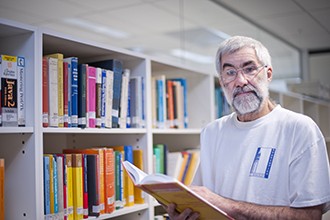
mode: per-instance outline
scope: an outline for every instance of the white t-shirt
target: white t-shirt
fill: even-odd
[[[193,185],[201,185],[205,186],[215,193],[227,198],[258,204],[267,205],[298,207],[307,207],[327,203],[324,212],[330,209],[330,172],[325,140],[316,124],[309,117],[284,109],[278,104],[270,113],[254,121],[248,122],[239,122],[235,113],[221,118],[207,125],[203,130],[201,136],[201,160],[199,168],[194,178]]]

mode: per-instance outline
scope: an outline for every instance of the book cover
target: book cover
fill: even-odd
[[[122,81],[123,63],[121,60],[115,59],[110,59],[112,60],[107,60],[95,62],[90,64],[91,65],[97,67],[103,68],[108,70],[112,70],[114,75],[113,78],[113,94],[112,115],[112,128],[118,128],[119,126],[119,110],[121,93]]]
[[[26,78],[25,73],[25,57],[21,56],[18,56],[17,59],[17,86],[18,90],[17,92],[17,96],[18,120],[18,126],[20,127],[24,127],[26,122],[25,119],[26,115],[25,114],[25,97],[26,93],[25,88],[25,82]]]
[[[174,124],[176,128],[183,129],[184,127],[184,112],[183,93],[183,88],[180,82],[176,81],[173,82],[174,100],[175,100],[174,105],[174,111],[175,109],[174,116]]]
[[[153,197],[162,204],[167,205],[174,202],[177,206],[177,211],[180,212],[184,211],[186,208],[190,208],[199,213],[200,215],[199,219],[204,220],[210,220],[233,219],[227,213],[215,206],[193,191],[188,187],[176,179],[163,174],[158,174],[148,175],[144,172],[129,162],[127,161],[123,161],[123,166],[127,171],[134,184]]]
[[[95,93],[96,101],[96,105],[95,109],[96,117],[96,125],[94,125],[98,128],[102,128],[101,127],[102,118],[101,120],[102,103],[102,69],[100,68],[96,68],[96,95]]]
[[[78,127],[85,128],[87,124],[87,111],[86,113],[87,105],[87,85],[88,65],[86,64],[79,64],[78,67]]]
[[[178,179],[183,183],[184,183],[186,178],[187,174],[191,161],[192,157],[192,153],[187,151],[183,151],[182,153],[185,160],[185,164],[183,164],[184,166],[180,172],[181,178],[182,179]],[[182,174],[181,172],[182,170]]]
[[[57,216],[61,219],[65,218],[64,217],[64,178],[63,167],[64,169],[63,162],[63,156],[58,154],[54,156],[56,156],[57,176],[57,192],[58,208],[58,214]]]
[[[87,115],[88,121],[88,127],[93,128],[97,127],[96,126],[96,68],[91,66],[88,67],[87,87],[87,95],[86,93],[87,101],[87,111],[88,117]]]
[[[143,90],[143,80],[142,76],[131,76],[129,84],[130,100],[130,109],[131,127],[134,128],[142,128],[144,127],[143,114],[143,99],[144,95]]]
[[[108,128],[112,128],[112,124],[113,100],[113,95],[114,77],[114,72],[110,70],[106,70],[106,74],[105,93],[105,127]]]
[[[64,58],[63,62],[64,80],[64,90],[66,93],[66,95],[64,97],[64,103],[68,105],[66,107],[64,104],[64,108],[67,108],[67,119],[63,119],[66,120],[67,120],[67,127],[72,127],[71,121],[72,111],[72,97],[71,93],[72,75],[72,68],[71,61],[68,61],[68,58]],[[67,72],[67,73],[65,72],[66,70]],[[68,100],[65,100],[66,99]]]
[[[154,144],[153,149],[154,155],[156,155],[156,173],[159,173],[166,174],[166,155],[167,153],[165,149],[165,145],[161,144]]]
[[[43,158],[43,171],[44,177],[43,181],[44,185],[44,214],[47,215],[51,214],[50,209],[50,162],[49,157],[44,155]]]
[[[66,166],[67,172],[66,170],[67,176],[67,183],[66,181],[67,189],[67,213],[66,211],[67,220],[72,220],[74,219],[73,212],[73,179],[72,160],[72,154],[65,154],[65,160]]]
[[[166,128],[166,122],[167,118],[166,111],[167,107],[166,106],[166,84],[165,75],[161,75],[157,77],[156,82],[156,97],[157,121],[157,128],[161,128],[162,129]]]
[[[102,73],[101,78],[101,128],[105,128],[106,118],[106,90],[107,74],[107,70],[103,69],[101,69]],[[111,119],[109,123],[110,125],[111,123]],[[109,108],[112,109],[112,108],[113,107]],[[112,84],[111,85],[112,87]]]
[[[183,108],[182,111],[183,111],[182,115],[183,119],[183,128],[188,128],[188,124],[189,120],[188,115],[187,96],[187,80],[184,78],[177,78],[173,79],[170,79],[174,81],[180,82],[180,83],[182,87],[182,94],[181,96]]]
[[[58,69],[57,64],[58,66],[58,62],[57,58],[47,57],[48,63],[48,92],[49,96],[48,100],[49,112],[49,126],[52,127],[58,127],[59,122],[58,111],[59,107],[58,106],[58,78],[57,73]]]
[[[70,124],[69,117],[69,90],[68,88],[69,84],[69,80],[68,76],[69,72],[69,65],[67,62],[63,62],[63,107],[64,111],[63,118],[64,127],[69,127],[69,122]]]
[[[88,215],[91,216],[98,216],[100,215],[99,204],[99,182],[98,184],[99,178],[99,170],[98,172],[99,167],[98,162],[99,164],[99,158],[97,154],[90,154],[85,156],[87,156],[87,175],[88,195]]]
[[[71,109],[71,127],[78,127],[78,58],[76,57],[69,57],[64,59],[64,60],[70,64],[71,64],[71,72],[69,72],[70,77],[71,75],[71,81],[69,78],[70,83],[69,84],[69,89],[71,96],[71,107],[68,108]]]
[[[18,89],[17,80],[17,56],[1,55],[1,70],[0,74],[1,80],[1,100],[2,122],[2,127],[18,127],[18,123],[17,94],[17,87]]]
[[[178,179],[180,170],[181,168],[183,159],[182,154],[181,152],[168,152],[167,159],[167,175],[172,177]]]
[[[143,157],[143,150],[141,149],[134,149],[133,152],[133,164],[141,170],[145,169],[144,168]],[[139,188],[135,186],[134,187],[134,202],[137,204],[142,204],[146,201],[144,201],[144,196],[143,191]]]
[[[48,127],[49,123],[49,97],[48,72],[48,61],[47,57],[43,57],[42,60],[42,121],[43,127]]]
[[[0,220],[4,220],[5,218],[5,185],[5,159],[1,158],[0,159]]]
[[[72,172],[73,176],[72,180],[73,184],[73,213],[74,219],[83,219],[83,179],[82,154],[72,154]]]
[[[89,205],[88,204],[88,172],[87,156],[86,154],[82,154],[82,169],[83,175],[82,179],[83,193],[83,218],[86,219],[88,218]]]
[[[53,181],[54,197],[54,214],[56,214],[56,217],[59,211],[59,205],[58,188],[58,177],[57,160],[57,156],[55,155],[53,155]]]
[[[122,161],[123,155],[121,151],[114,151],[115,155],[115,208],[116,210],[120,209],[124,207],[124,203],[123,186],[123,170]]]
[[[119,121],[118,119],[119,128],[126,128],[127,118],[128,100],[128,90],[130,75],[130,70],[125,68],[122,74],[122,80],[121,93],[119,110]]]
[[[55,197],[54,180],[54,168],[56,165],[54,166],[54,160],[55,162],[53,155],[49,154],[45,154],[44,156],[49,158],[49,193],[50,191],[49,196],[50,214],[55,214]]]
[[[115,200],[115,173],[114,169],[115,167],[114,156],[114,152],[112,148],[103,148],[104,154],[104,170],[105,168],[104,175],[104,187],[105,193],[104,191],[105,197],[105,213],[112,213],[115,209],[115,204],[114,206]]]
[[[57,92],[58,100],[58,127],[64,127],[64,107],[63,96],[64,92],[63,85],[63,61],[64,57],[63,54],[59,53],[53,53],[55,54],[50,54],[45,56],[50,57],[57,59],[57,73],[58,85],[57,83],[58,88]]]

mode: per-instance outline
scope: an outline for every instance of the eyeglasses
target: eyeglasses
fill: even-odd
[[[241,71],[244,75],[245,78],[250,79],[254,78],[259,72],[260,72],[261,68],[267,68],[267,65],[255,66],[257,65],[249,65],[242,68],[233,68],[235,67],[226,68],[221,74],[221,78],[223,82],[223,83],[227,84],[233,81],[237,78],[238,72]]]

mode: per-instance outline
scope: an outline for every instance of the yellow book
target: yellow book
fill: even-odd
[[[72,154],[72,173],[73,181],[72,179],[73,185],[73,211],[74,219],[83,219],[83,175],[82,158],[82,154]]]
[[[67,173],[67,189],[66,187],[67,193],[67,213],[66,211],[67,216],[67,220],[72,220],[74,219],[73,212],[73,181],[72,164],[72,155],[70,154],[65,154],[66,159]]]
[[[4,200],[5,199],[4,196],[5,191],[4,187],[5,183],[5,163],[4,159],[0,159],[0,220],[4,220],[5,218]]]
[[[55,213],[55,204],[54,199],[55,199],[54,179],[54,159],[53,155],[49,154],[44,155],[49,157],[49,176],[50,194],[50,213],[53,214]]]
[[[58,127],[64,127],[64,86],[63,65],[63,61],[64,55],[60,53],[53,53],[55,54],[50,54],[45,56],[55,58],[58,60],[58,66],[57,64],[58,72],[58,113]]]
[[[192,150],[188,152],[192,153],[191,154],[191,157],[189,165],[186,176],[184,180],[184,184],[186,185],[190,185],[192,181],[194,176],[195,176],[196,171],[200,161],[200,157],[199,150]]]
[[[228,215],[228,214],[200,196],[188,187],[176,179],[172,177],[162,174],[157,173],[149,175],[144,172],[128,161],[123,161],[123,167],[127,170],[130,177],[136,186],[155,198],[156,200],[165,205],[172,203],[176,203],[176,210],[180,213],[187,208],[191,208],[194,211],[199,213],[199,220],[207,220],[212,219],[223,220],[234,219]]]
[[[137,150],[133,150],[133,157],[134,165],[140,169],[142,170],[144,169],[143,164],[143,150],[141,149],[135,149]],[[145,202],[144,199],[143,191],[139,188],[135,186],[134,191],[134,202],[137,204],[143,204]]]
[[[128,174],[125,169],[123,173],[123,180],[124,178],[123,185],[123,189],[124,206],[128,207],[129,206],[133,206],[134,204],[134,185],[130,178],[129,178]],[[130,145],[126,146],[115,146],[111,147],[116,151],[120,151],[122,153],[123,157],[123,161],[126,160],[133,162],[133,150],[132,146],[128,146]]]

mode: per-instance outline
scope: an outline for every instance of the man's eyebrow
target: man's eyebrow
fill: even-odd
[[[241,64],[240,67],[242,67],[247,66],[251,64],[255,64],[255,62],[251,60],[249,61],[247,61]],[[232,67],[236,68],[233,64],[229,63],[224,63],[222,67],[222,69],[225,69],[227,67]]]

